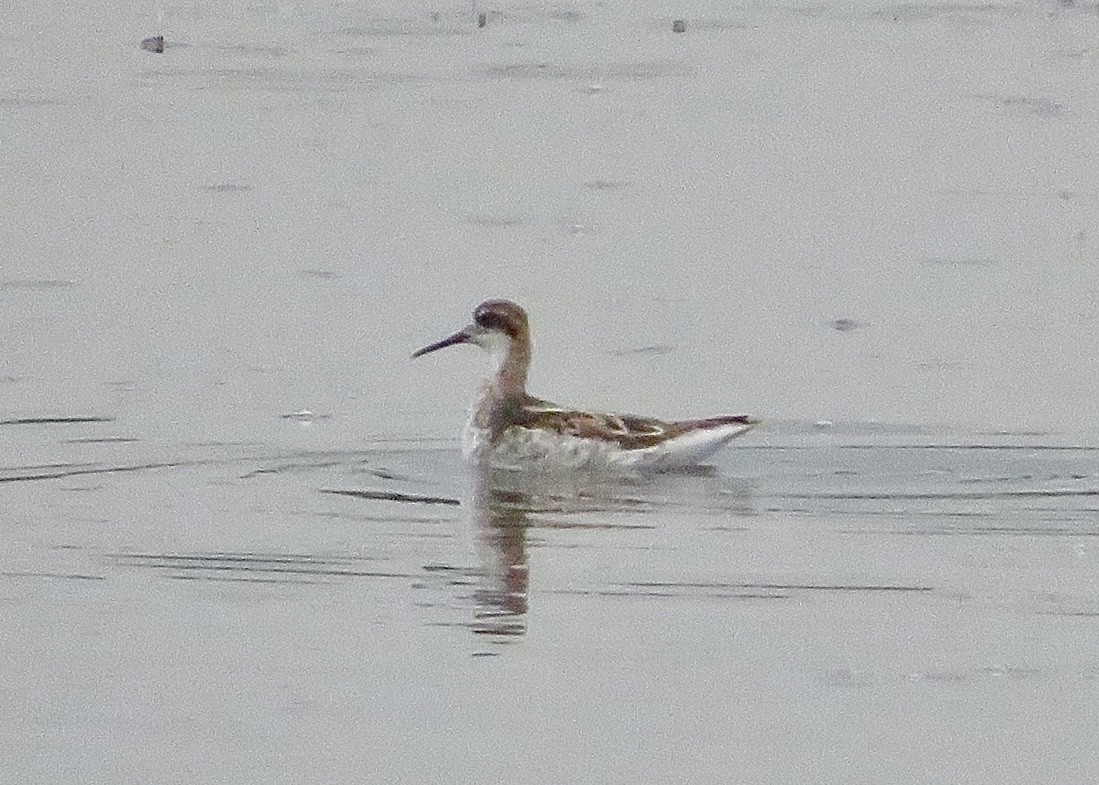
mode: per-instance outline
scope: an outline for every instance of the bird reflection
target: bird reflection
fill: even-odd
[[[473,486],[468,498],[468,509],[480,557],[481,567],[478,586],[474,593],[475,600],[473,631],[477,634],[506,637],[523,635],[526,630],[529,595],[529,571],[526,547],[526,532],[528,527],[529,499],[525,494],[494,487],[492,470],[485,469],[473,472]]]
[[[474,464],[469,475],[470,485],[462,502],[479,555],[471,630],[500,642],[517,639],[526,633],[530,608],[530,567],[528,557],[528,531],[534,528],[621,530],[656,527],[658,523],[636,518],[662,508],[692,509],[707,515],[717,514],[714,528],[726,525],[727,516],[739,517],[754,514],[749,487],[743,482],[721,477],[713,472],[647,477],[588,478],[566,475],[513,472]],[[602,521],[604,513],[616,517]]]
[[[474,593],[474,633],[503,639],[523,636],[527,629],[530,577],[527,548],[527,530],[546,524],[545,515],[552,514],[568,516],[573,513],[624,510],[645,511],[650,503],[628,492],[634,487],[624,478],[588,478],[567,474],[514,472],[475,464],[470,473],[471,486],[463,501],[477,546],[480,564],[477,587]],[[575,526],[593,525],[574,522]]]

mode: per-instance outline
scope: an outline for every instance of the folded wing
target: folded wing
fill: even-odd
[[[758,420],[744,415],[722,416],[702,419],[668,422],[653,418],[624,414],[596,413],[565,409],[555,404],[528,396],[521,405],[517,424],[523,427],[544,429],[575,437],[601,440],[615,443],[624,450],[642,450],[659,446],[686,434],[731,426],[741,426],[737,433],[745,431],[757,424]]]

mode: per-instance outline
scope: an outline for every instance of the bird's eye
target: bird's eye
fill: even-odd
[[[503,329],[504,321],[500,314],[487,310],[483,311],[479,311],[474,314],[474,320],[476,324],[485,329]]]

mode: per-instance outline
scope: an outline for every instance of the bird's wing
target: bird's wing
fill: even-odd
[[[626,414],[595,413],[569,409],[529,396],[522,403],[517,424],[522,427],[546,429],[565,435],[613,442],[628,450],[652,447],[693,430],[704,430],[729,425],[739,425],[748,428],[759,422],[747,416],[726,416],[695,420],[668,422],[659,419]]]

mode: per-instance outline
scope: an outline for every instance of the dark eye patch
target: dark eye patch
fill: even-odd
[[[502,315],[494,311],[487,309],[482,310],[478,309],[474,315],[474,320],[477,325],[487,329],[505,330],[506,325],[506,321]]]

